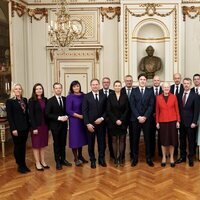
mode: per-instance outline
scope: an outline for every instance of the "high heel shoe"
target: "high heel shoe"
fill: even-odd
[[[117,167],[118,167],[119,163],[117,159],[114,159],[114,166]]]
[[[42,168],[37,168],[37,165],[35,163],[35,167],[37,171],[44,171],[44,169]]]
[[[173,162],[169,164],[171,165],[170,166],[173,168],[175,167],[175,163]]]
[[[166,166],[166,162],[161,162],[161,167],[165,167]]]
[[[50,169],[50,166],[46,165],[43,165],[41,162],[42,167],[45,169]]]
[[[76,166],[81,167],[82,165],[82,161],[78,160],[76,160],[75,163]]]
[[[80,159],[79,160],[83,162],[81,163],[85,163],[84,164],[89,162],[83,157],[83,156],[78,158]]]

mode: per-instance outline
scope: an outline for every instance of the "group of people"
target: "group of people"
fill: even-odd
[[[53,138],[54,156],[57,170],[61,170],[63,165],[68,166],[73,166],[66,158],[65,152],[66,148],[67,130],[69,124],[69,146],[73,151],[75,165],[80,167],[84,163],[89,163],[82,155],[82,147],[88,144],[88,152],[91,164],[91,168],[96,168],[95,143],[95,138],[97,138],[98,150],[98,164],[103,167],[107,166],[105,156],[106,144],[108,143],[109,153],[115,167],[124,166],[125,162],[126,136],[129,133],[131,166],[133,167],[138,164],[139,153],[140,135],[142,129],[144,138],[146,162],[150,167],[154,166],[153,160],[157,145],[159,155],[162,156],[161,166],[165,168],[168,157],[172,168],[178,163],[185,162],[188,155],[189,167],[195,165],[193,160],[195,153],[197,144],[200,139],[200,134],[197,134],[198,128],[200,93],[200,74],[194,74],[193,79],[194,87],[192,88],[192,80],[189,78],[184,78],[181,84],[181,74],[177,73],[174,76],[174,84],[170,87],[169,83],[165,82],[161,85],[159,76],[153,76],[153,87],[147,87],[147,78],[145,74],[138,75],[138,86],[133,88],[133,79],[131,75],[126,75],[124,79],[125,85],[123,88],[121,81],[117,80],[113,83],[113,91],[110,87],[110,78],[106,77],[102,78],[102,89],[100,89],[100,82],[97,78],[90,80],[91,92],[84,94],[81,90],[81,84],[77,81],[72,81],[67,97],[62,97],[62,85],[59,83],[54,83],[53,88],[54,92],[54,96],[47,100],[44,94],[44,87],[39,83],[34,85],[31,98],[27,101],[23,96],[23,91],[20,84],[15,84],[12,91],[12,97],[6,101],[7,115],[14,143],[14,154],[18,168],[19,173],[25,173],[30,171],[25,162],[26,143],[29,131],[31,132],[32,145],[36,169],[40,171],[50,168],[45,160],[45,152],[44,148],[48,145],[48,132],[50,128]],[[173,158],[180,146],[180,157],[176,162]],[[186,151],[188,142],[188,153]],[[180,133],[178,139],[178,129]],[[158,131],[158,137],[155,136]]]

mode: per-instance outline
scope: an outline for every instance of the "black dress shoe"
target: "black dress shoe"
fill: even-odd
[[[119,165],[122,167],[124,167],[125,163],[125,159],[119,159]]]
[[[43,166],[42,168],[38,168],[36,164],[35,163],[35,167],[37,171],[44,171]]]
[[[61,164],[66,166],[71,167],[73,165],[71,163],[66,160],[65,160],[61,162]]]
[[[107,165],[105,161],[101,161],[103,162],[99,162],[99,165],[103,167],[107,167]]]
[[[58,170],[62,170],[62,166],[60,162],[57,162],[56,165],[56,169]]]
[[[154,167],[154,164],[152,160],[151,159],[147,159],[146,163],[151,167]]]
[[[25,164],[24,169],[26,172],[31,172],[31,171]]]
[[[175,167],[175,163],[173,162],[169,164],[171,165],[170,166],[173,168]]]
[[[138,164],[138,159],[133,159],[131,163],[131,166],[134,167]]]
[[[193,160],[189,160],[189,166],[192,167],[194,166],[194,164]]]
[[[161,162],[161,167],[165,167],[166,166],[166,162]]]
[[[91,168],[94,169],[96,168],[96,162],[91,162]]]
[[[51,168],[47,165],[43,165],[41,162],[42,167],[45,169],[49,169]]]
[[[19,173],[25,174],[27,172],[24,167],[19,166],[17,170]]]
[[[184,158],[180,158],[174,162],[176,163],[174,164],[179,164],[183,162],[186,162],[186,159]]]

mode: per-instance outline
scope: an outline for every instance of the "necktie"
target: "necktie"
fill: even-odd
[[[130,89],[128,88],[127,91],[127,95],[129,99],[130,97]]]
[[[98,104],[98,94],[96,92],[95,96],[95,100]]]
[[[179,94],[178,91],[178,85],[176,86],[176,90],[175,94],[178,95]]]
[[[195,93],[198,94],[198,88],[196,87]]]
[[[63,107],[61,97],[59,97],[59,104],[61,108]]]
[[[108,95],[108,91],[106,90],[105,89],[104,93],[107,97]]]
[[[156,86],[155,91],[155,96],[159,95],[158,94],[158,88]]]
[[[183,106],[185,106],[186,102],[186,99],[187,93],[185,92],[182,99]]]
[[[142,89],[141,87],[141,92],[143,98],[144,91],[143,87]]]

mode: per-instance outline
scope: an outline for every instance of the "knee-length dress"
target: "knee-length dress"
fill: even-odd
[[[107,121],[109,132],[110,135],[115,136],[125,135],[127,133],[128,119],[129,113],[129,109],[128,98],[126,94],[121,94],[118,100],[115,93],[113,93],[108,96],[107,105]],[[121,120],[122,124],[120,126],[116,124],[117,119],[118,120]]]
[[[38,133],[39,134],[33,134],[33,130],[31,133],[32,143],[32,147],[35,148],[42,148],[46,146],[48,146],[48,127],[46,123],[45,122],[45,105],[46,107],[45,102],[45,100],[43,99],[38,99],[39,104],[42,112],[40,113],[42,113],[41,118],[41,122],[39,126],[37,127]]]
[[[85,145],[87,145],[87,139],[86,128],[84,124],[83,119],[80,119],[73,116],[74,112],[75,113],[82,115],[82,104],[84,95],[82,92],[80,95],[70,94],[67,96],[66,101],[66,111],[69,117],[69,147],[72,148],[79,148]]]

